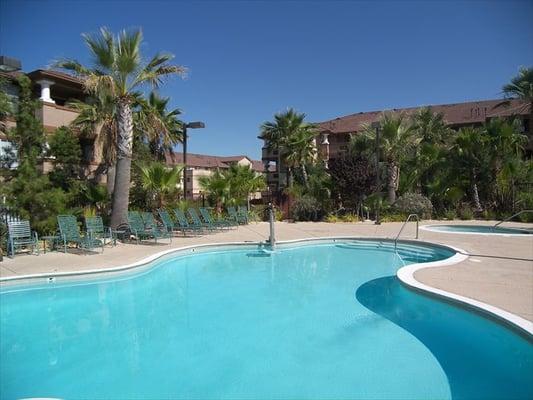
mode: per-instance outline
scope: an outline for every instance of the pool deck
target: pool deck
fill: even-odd
[[[533,322],[533,236],[483,235],[469,235],[427,231],[421,229],[419,233],[420,240],[461,248],[471,255],[468,259],[458,264],[418,270],[414,275],[417,280],[432,287],[474,299],[497,307],[527,319]],[[268,238],[269,228],[268,223],[251,223],[251,224],[227,231],[196,237],[175,237],[169,246],[166,241],[156,244],[146,242],[140,245],[119,243],[116,247],[106,247],[104,253],[83,253],[72,250],[72,253],[48,252],[39,256],[21,254],[12,259],[4,256],[4,261],[0,263],[0,279],[10,277],[34,274],[43,274],[111,268],[136,262],[156,253],[169,249],[201,244],[249,241],[253,242],[264,241]],[[276,223],[276,238],[281,241],[307,238],[326,237],[356,237],[395,238],[402,223],[387,223],[377,226],[371,222],[355,223],[313,223],[309,222],[291,223]],[[420,225],[439,224],[465,224],[492,225],[496,222],[452,221],[423,221]],[[402,234],[402,239],[413,239],[415,232],[415,223],[409,223]],[[505,226],[518,226],[532,228],[531,224],[509,223]]]

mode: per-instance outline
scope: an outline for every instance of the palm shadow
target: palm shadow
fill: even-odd
[[[533,398],[533,347],[531,341],[498,323],[482,316],[453,304],[418,293],[404,287],[395,276],[388,276],[367,282],[358,288],[355,295],[361,304],[409,332],[424,344],[437,359],[447,376],[453,399],[518,399]]]

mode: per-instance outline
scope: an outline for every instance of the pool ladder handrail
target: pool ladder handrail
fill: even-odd
[[[419,218],[418,214],[410,214],[404,222],[400,230],[394,240],[394,248],[396,252],[397,247],[397,243],[400,236],[407,223],[409,222],[412,217],[416,217],[416,235],[415,239],[418,239],[419,235]]]
[[[497,227],[505,222],[507,222],[514,218],[515,217],[524,213],[533,213],[533,210],[531,209],[526,209],[518,212],[505,219],[500,221],[493,226],[492,225],[492,230],[493,230]]]

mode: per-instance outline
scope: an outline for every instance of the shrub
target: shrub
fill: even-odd
[[[470,205],[466,204],[463,204],[459,207],[458,212],[458,217],[463,220],[470,220],[474,218],[474,213]]]
[[[315,221],[320,220],[323,214],[323,210],[320,204],[314,197],[308,196],[303,196],[295,200],[292,209],[292,216],[295,221]]]
[[[455,210],[451,209],[447,210],[445,210],[443,214],[443,217],[448,220],[453,220],[457,218],[457,214]]]
[[[359,217],[355,214],[349,213],[350,214],[345,214],[345,215],[341,217],[341,221],[344,222],[357,222],[359,221]]]
[[[407,215],[408,214],[387,212],[380,217],[380,221],[383,222],[403,222],[407,219]]]
[[[325,222],[332,223],[336,223],[342,220],[336,215],[334,214],[328,214],[325,219]]]
[[[433,210],[433,206],[430,200],[426,197],[420,194],[412,193],[407,193],[400,197],[399,197],[393,205],[394,210],[400,213],[406,214],[410,214],[417,213],[420,217],[425,219],[430,218]]]

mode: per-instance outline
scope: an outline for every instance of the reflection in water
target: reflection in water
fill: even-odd
[[[472,398],[475,392],[483,399],[528,399],[533,395],[533,347],[531,343],[518,336],[510,340],[506,328],[484,318],[462,309],[414,292],[402,286],[396,276],[375,279],[360,286],[356,292],[356,297],[358,301],[372,311],[388,319],[412,334],[427,346],[440,363],[448,377],[453,399]]]

